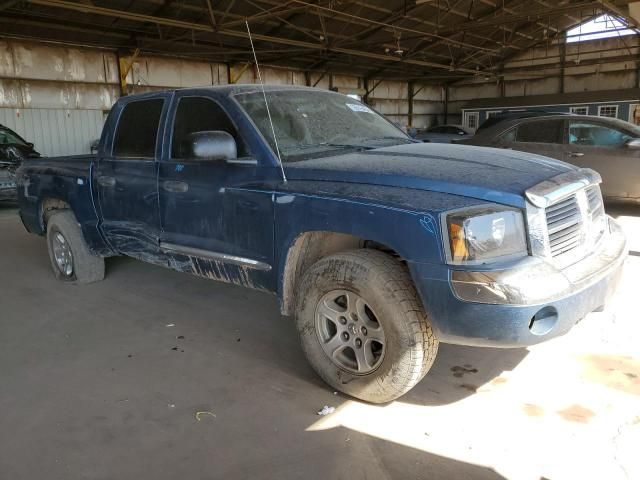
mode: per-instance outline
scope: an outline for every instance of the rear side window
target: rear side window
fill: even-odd
[[[535,121],[524,123],[517,127],[516,142],[548,143],[553,144],[558,144],[563,143],[563,132],[564,124],[563,120],[544,120],[540,121]]]
[[[115,135],[113,152],[115,157],[124,158],[154,158],[160,119],[164,102],[164,99],[152,99],[132,102],[126,105],[120,116]]]
[[[172,159],[183,159],[187,157],[188,153],[185,148],[185,140],[189,134],[206,131],[223,131],[228,133],[233,136],[236,141],[239,158],[248,155],[248,149],[245,144],[239,136],[234,125],[224,110],[214,101],[208,98],[202,97],[182,97],[179,102],[176,113],[172,141]]]

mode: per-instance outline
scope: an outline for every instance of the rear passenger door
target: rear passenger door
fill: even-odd
[[[160,140],[166,101],[166,94],[155,94],[116,105],[118,110],[113,112],[115,127],[113,135],[107,137],[93,174],[94,185],[96,189],[102,221],[101,228],[111,246],[121,253],[151,261],[158,252],[159,226],[157,176],[157,155],[161,146]],[[104,128],[113,129],[114,125],[109,124]]]
[[[523,122],[513,129],[501,136],[500,146],[504,148],[510,148],[515,150],[529,152],[562,160],[564,155],[563,151],[565,122],[561,119],[543,119],[541,120],[532,120]]]

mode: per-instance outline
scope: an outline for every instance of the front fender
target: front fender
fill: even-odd
[[[439,221],[439,213],[445,210],[476,204],[477,200],[448,194],[368,185],[332,184],[324,182],[295,182],[295,185],[287,185],[291,192],[278,192],[275,197],[275,244],[282,247],[276,250],[275,261],[278,271],[278,293],[282,299],[285,271],[289,252],[298,237],[307,232],[332,232],[345,234],[379,243],[395,251],[403,260],[422,263],[443,264],[445,260]]]

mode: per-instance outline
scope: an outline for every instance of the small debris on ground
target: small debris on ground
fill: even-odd
[[[176,346],[174,347],[172,347],[171,350],[176,351],[178,350],[178,347]]]
[[[215,418],[216,418],[216,415],[213,413],[209,411],[199,411],[195,413],[195,417],[198,422],[200,422],[203,417],[209,416]]]
[[[173,327],[176,325],[172,323],[169,324],[167,324],[166,327]]]
[[[325,416],[335,412],[335,407],[331,407],[326,405],[321,410],[317,412],[317,415],[321,416]]]
[[[168,404],[168,407],[171,408],[175,408],[175,404]]]
[[[181,340],[185,338],[184,335],[180,335],[176,337],[177,339]]]

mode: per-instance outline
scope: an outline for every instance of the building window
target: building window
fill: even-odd
[[[566,36],[567,43],[571,43],[606,38],[618,37],[626,35],[632,35],[637,33],[635,29],[628,28],[629,26],[618,19],[606,14],[592,19],[574,28],[567,31]]]
[[[464,126],[465,126],[470,129],[474,130],[478,128],[479,118],[479,112],[465,112],[464,115]]]
[[[495,110],[493,111],[487,111],[486,114],[486,119],[488,119],[498,115],[502,113],[502,111],[500,110]]]
[[[588,107],[586,106],[578,106],[574,107],[570,107],[570,112],[571,114],[580,115],[588,115]]]
[[[613,118],[617,118],[618,112],[618,106],[616,105],[603,105],[598,107],[598,116]]]
[[[630,104],[629,107],[629,122],[634,124],[636,125],[640,125],[640,104]]]

